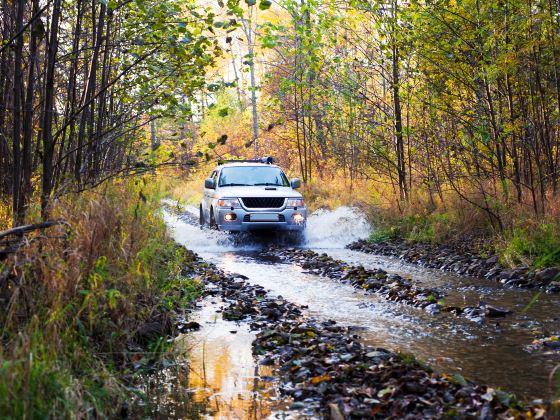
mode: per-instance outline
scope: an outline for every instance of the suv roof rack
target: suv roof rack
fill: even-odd
[[[273,164],[274,160],[271,156],[267,156],[269,157],[264,157],[257,159],[239,159],[219,160],[218,162],[219,164],[230,163],[256,163]]]

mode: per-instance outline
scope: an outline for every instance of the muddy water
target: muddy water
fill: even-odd
[[[536,294],[530,291],[504,288],[489,281],[458,277],[451,274],[406,264],[396,259],[359,253],[343,249],[344,245],[369,233],[368,225],[350,209],[343,208],[333,212],[325,212],[310,219],[306,246],[353,264],[361,264],[369,268],[379,268],[413,278],[416,282],[445,290],[447,304],[476,305],[480,299],[492,304],[514,310],[515,314],[505,319],[478,324],[471,321],[446,314],[432,316],[419,309],[387,301],[324,278],[306,272],[297,266],[263,258],[257,252],[264,244],[249,237],[241,237],[200,229],[191,223],[196,209],[189,209],[185,217],[179,218],[166,213],[166,221],[173,229],[176,239],[226,270],[246,275],[251,283],[258,284],[291,301],[308,307],[309,313],[319,319],[333,319],[341,324],[356,326],[364,340],[369,344],[410,352],[439,370],[452,373],[460,373],[466,377],[514,392],[518,395],[529,398],[549,398],[554,391],[549,385],[549,374],[560,359],[558,353],[550,352],[528,353],[524,348],[538,332],[559,330],[560,295],[541,295],[535,304],[528,306]]]

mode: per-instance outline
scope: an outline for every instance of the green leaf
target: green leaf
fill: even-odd
[[[226,107],[219,110],[218,114],[220,117],[224,117],[228,115],[229,113],[229,109],[230,108]]]
[[[273,3],[269,0],[261,0],[260,4],[259,5],[259,9],[262,10],[266,10],[270,8],[272,4]]]
[[[462,375],[458,374],[454,374],[452,377],[453,381],[457,384],[463,386],[469,385],[465,379]]]
[[[265,35],[261,40],[263,48],[273,48],[276,44],[276,42],[275,37],[269,34],[267,35]]]

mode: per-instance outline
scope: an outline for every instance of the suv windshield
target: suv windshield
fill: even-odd
[[[268,186],[281,186],[285,187],[289,186],[288,179],[281,169],[276,167],[264,166],[239,166],[235,167],[227,167],[222,169],[218,185],[221,187],[226,186],[255,186],[259,185]]]

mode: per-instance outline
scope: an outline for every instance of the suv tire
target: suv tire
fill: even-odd
[[[212,207],[210,210],[210,220],[209,224],[211,229],[219,230],[218,229],[218,227],[216,221],[215,222],[214,211]]]
[[[201,228],[205,225],[205,220],[203,211],[202,207],[202,203],[199,207],[199,224]]]

